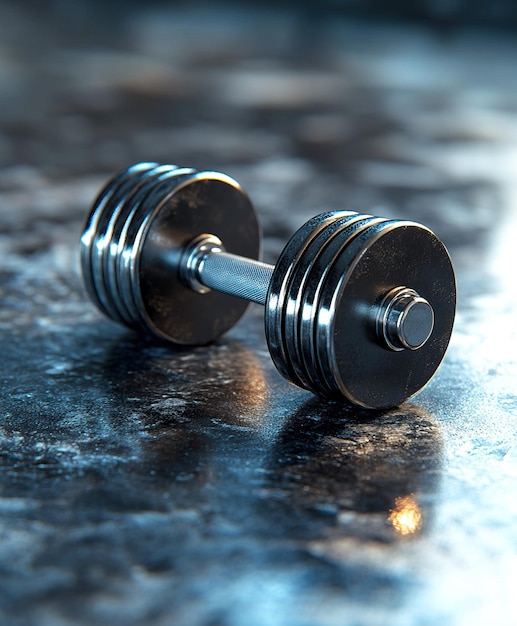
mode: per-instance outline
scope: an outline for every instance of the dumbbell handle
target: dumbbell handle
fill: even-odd
[[[264,305],[266,301],[268,289],[275,266],[226,252],[221,241],[213,235],[201,235],[188,244],[180,262],[180,277],[186,285],[203,294],[211,289]]]
[[[260,304],[265,305],[269,286],[274,270],[274,266],[226,252],[220,239],[214,235],[204,234],[195,238],[186,245],[179,264],[179,276],[185,285],[201,293],[205,293],[212,289]],[[377,310],[377,335],[382,344],[395,351],[406,349],[414,350],[419,348],[428,340],[434,325],[434,313],[430,304],[416,292],[406,287],[402,286],[389,291]]]

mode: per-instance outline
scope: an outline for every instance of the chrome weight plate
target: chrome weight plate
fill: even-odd
[[[319,312],[332,321],[328,324],[322,323],[321,317],[315,329],[317,333],[316,350],[323,379],[331,381],[329,396],[344,396],[353,403],[368,408],[380,408],[396,406],[422,388],[432,377],[442,360],[451,337],[456,303],[456,290],[454,274],[450,258],[442,242],[428,229],[417,224],[387,221],[373,225],[364,231],[347,246],[333,265],[318,305]],[[434,313],[434,324],[428,340],[418,349],[392,350],[378,335],[378,319],[385,296],[400,285],[415,291],[430,304]]]
[[[214,340],[233,326],[247,309],[248,302],[233,296],[214,291],[202,295],[183,285],[178,276],[179,259],[187,243],[201,233],[210,233],[222,239],[228,252],[257,260],[260,249],[259,227],[250,200],[238,183],[223,174],[164,165],[142,163],[130,168],[110,182],[100,194],[88,217],[81,240],[81,260],[86,285],[91,298],[103,312],[114,319],[176,344],[189,345],[203,345]]]

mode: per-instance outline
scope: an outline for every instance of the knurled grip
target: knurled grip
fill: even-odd
[[[230,295],[264,305],[266,300],[268,288],[275,267],[262,262],[249,260],[226,252],[208,252],[198,266],[198,279],[207,287],[224,292]]]

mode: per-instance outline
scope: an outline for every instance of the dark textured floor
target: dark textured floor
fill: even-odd
[[[517,225],[517,45],[510,36],[462,30],[446,35],[415,27],[359,23],[291,10],[167,8],[143,4],[119,15],[120,5],[61,4],[60,14],[15,2],[0,4],[0,328],[0,624],[52,626],[98,624],[177,626],[510,625],[517,622],[517,427],[516,247],[513,240]],[[256,305],[226,337],[209,348],[176,351],[148,343],[101,316],[85,296],[78,265],[78,236],[89,205],[105,178],[134,161],[155,160],[222,170],[240,180],[253,199],[265,234],[264,258],[273,262],[287,237],[307,218],[325,209],[347,208],[421,221],[433,228],[449,247],[458,273],[459,303],[456,327],[447,357],[431,384],[401,409],[375,415],[319,401],[284,382],[272,365],[264,339],[261,308]]]

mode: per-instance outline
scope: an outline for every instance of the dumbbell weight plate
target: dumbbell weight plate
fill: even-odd
[[[306,285],[308,271],[318,253],[331,234],[336,224],[343,219],[353,219],[357,214],[350,211],[336,211],[319,214],[313,217],[295,232],[285,246],[276,263],[269,287],[266,301],[265,330],[269,350],[276,367],[283,376],[297,385],[311,391],[311,386],[306,384],[304,374],[298,367],[292,356],[297,350],[292,337],[298,325],[301,300],[296,297]]]
[[[395,406],[418,391],[431,378],[444,356],[452,330],[455,306],[455,283],[453,269],[446,249],[433,233],[421,225],[341,211],[312,218],[295,233],[284,249],[275,267],[268,291],[265,321],[269,349],[275,365],[286,378],[318,395],[331,398],[346,398],[354,404],[370,408],[383,408]],[[379,334],[378,323],[388,294],[404,287],[412,289],[434,309],[434,327],[428,340],[418,349],[393,350]]]
[[[361,241],[361,234],[349,244],[333,267],[319,309],[334,311],[332,325],[318,325],[320,331],[318,356],[323,375],[334,381],[336,397],[343,395],[354,403],[370,409],[396,406],[419,390],[430,380],[443,358],[451,336],[456,302],[456,290],[454,274],[450,258],[443,244],[431,231],[420,225],[400,221],[395,223],[387,222],[372,226]],[[398,286],[409,286],[430,303],[434,311],[434,327],[430,337],[423,346],[415,350],[394,351],[382,345],[375,331],[375,321],[383,298],[389,291]]]
[[[89,214],[81,240],[81,260],[87,289],[93,301],[111,318],[179,345],[203,345],[211,342],[235,325],[250,303],[245,300],[216,291],[201,294],[183,285],[178,274],[179,260],[187,243],[202,233],[209,233],[222,239],[227,252],[257,260],[260,249],[259,228],[251,202],[238,183],[224,174],[148,163],[144,163],[130,168],[104,188]]]
[[[155,206],[139,236],[144,238],[137,270],[131,273],[134,292],[139,294],[145,325],[157,335],[178,344],[189,345],[203,345],[211,342],[231,328],[244,313],[249,303],[244,300],[215,291],[200,294],[184,286],[179,279],[177,269],[181,255],[187,243],[201,233],[210,233],[220,238],[228,252],[258,260],[260,249],[259,227],[249,198],[238,184],[230,178],[218,173],[202,172],[191,176]]]
[[[86,287],[90,297],[99,309],[111,318],[123,323],[132,324],[119,308],[109,289],[104,271],[105,257],[109,253],[112,243],[112,234],[117,221],[123,224],[123,220],[119,218],[120,211],[125,210],[128,191],[132,192],[147,179],[148,173],[156,170],[158,164],[144,162],[133,165],[116,176],[101,190],[88,215],[81,237],[81,264]],[[135,186],[135,178],[138,182]]]

